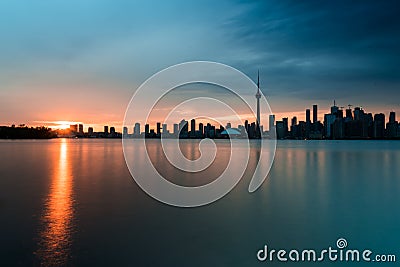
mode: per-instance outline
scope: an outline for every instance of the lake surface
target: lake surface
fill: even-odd
[[[131,177],[124,159],[121,140],[101,139],[54,139],[48,140],[0,141],[0,246],[1,266],[211,266],[309,266],[310,263],[258,262],[256,253],[266,245],[275,249],[321,249],[336,245],[337,238],[346,238],[349,248],[366,249],[383,254],[396,254],[397,264],[400,258],[400,142],[392,141],[279,141],[273,166],[267,179],[257,191],[251,194],[247,191],[252,171],[246,170],[244,177],[232,191],[221,199],[207,206],[196,208],[177,208],[160,203],[143,192]],[[229,159],[226,154],[229,142],[217,139],[217,158],[205,173],[191,177],[170,167],[161,153],[159,140],[150,140],[148,147],[152,159],[159,171],[178,184],[196,186],[208,183],[223,169]],[[181,144],[181,151],[189,158],[198,158],[197,142],[187,140]],[[370,263],[328,262],[321,265],[351,266],[370,265]],[[255,164],[256,152],[253,147],[250,152],[249,170]],[[393,262],[374,265],[393,266]],[[138,161],[142,152],[138,151]]]

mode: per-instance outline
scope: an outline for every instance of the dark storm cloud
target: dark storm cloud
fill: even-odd
[[[248,11],[232,20],[227,24],[232,39],[253,50],[256,54],[260,55],[255,64],[248,66],[249,72],[255,73],[257,67],[262,69],[263,75],[268,82],[270,87],[289,93],[296,93],[312,99],[316,94],[318,98],[333,97],[333,93],[349,95],[376,91],[377,87],[386,93],[400,96],[399,91],[400,74],[398,66],[400,58],[400,1],[362,1],[358,2],[344,1],[260,1],[258,2],[241,2],[241,4],[248,7]]]

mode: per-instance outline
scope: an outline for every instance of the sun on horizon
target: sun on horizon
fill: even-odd
[[[54,124],[55,125],[51,127],[55,129],[59,129],[61,130],[70,128],[70,124],[71,125],[79,124],[77,122],[67,121],[55,121]]]

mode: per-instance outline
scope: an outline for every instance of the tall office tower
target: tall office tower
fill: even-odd
[[[248,120],[245,120],[245,128],[247,132],[248,135],[249,129],[249,125]]]
[[[88,133],[89,135],[93,135],[94,131],[93,132],[93,127],[89,127],[88,129]]]
[[[395,112],[391,111],[393,112],[390,112],[389,117],[389,123],[395,123],[396,119]]]
[[[157,122],[156,127],[156,133],[159,137],[161,134],[161,123],[159,122]]]
[[[123,135],[128,135],[128,127],[124,126],[126,127],[123,127]]]
[[[257,92],[255,96],[257,100],[257,125],[259,128],[260,124],[260,100],[261,96],[260,89],[259,76],[259,72],[258,70],[258,74],[257,87],[258,87]]]
[[[70,131],[75,132],[79,131],[78,130],[78,125],[70,125]]]
[[[287,118],[282,118],[284,131],[284,136],[285,138],[288,134],[288,118],[286,117]]]
[[[354,110],[354,120],[361,120],[363,117],[364,111],[359,107],[355,107]]]
[[[196,128],[195,127],[195,119],[191,119],[191,124],[190,135],[191,137],[195,137]]]
[[[324,117],[324,121],[325,137],[327,138],[331,138],[332,134],[332,126],[336,119],[336,115],[334,114],[325,114]]]
[[[209,138],[210,136],[210,134],[211,124],[209,123],[208,122],[204,128],[204,136],[205,138]]]
[[[113,134],[115,134],[116,130],[115,132],[115,127],[111,127],[110,129],[110,133]]]
[[[269,130],[270,132],[275,130],[275,115],[271,114],[270,116],[269,114]]]
[[[376,138],[382,138],[384,137],[385,125],[385,115],[381,113],[379,114],[375,114],[374,117],[374,123],[373,121],[374,126],[373,130],[375,139]]]
[[[248,134],[249,138],[255,138],[256,136],[256,128],[257,124],[254,122],[253,122],[249,125],[249,129]]]
[[[140,123],[135,123],[134,130],[134,134],[135,136],[139,136],[141,132],[140,131]]]
[[[349,109],[346,109],[346,118],[352,120],[353,119],[352,112],[351,108],[347,108]]]
[[[398,136],[398,131],[400,135],[400,130],[398,122],[396,120],[395,116],[395,112],[390,112],[389,117],[389,121],[386,125],[386,136],[390,138],[393,138]]]
[[[182,138],[183,137],[187,138],[188,136],[188,122],[185,120],[183,118],[179,124],[179,134]]]
[[[215,136],[215,131],[216,133],[215,128],[215,126],[208,125],[209,127],[209,138],[214,138]]]
[[[293,126],[297,125],[297,118],[298,117],[294,116],[291,121],[291,126]]]
[[[318,108],[316,104],[314,104],[313,107],[313,123],[316,123],[318,120],[318,110],[317,110]]]
[[[108,128],[109,130],[108,126],[104,126],[104,133],[107,133],[108,135]]]
[[[283,121],[277,121],[276,124],[276,131],[277,139],[283,139],[285,136],[284,129],[284,125]]]
[[[167,126],[167,124],[162,124],[162,134],[165,135],[168,133]]]
[[[83,124],[79,124],[78,127],[79,129],[79,133],[82,134],[84,133],[83,128]]]
[[[226,126],[227,129],[231,128],[231,123],[229,121]]]
[[[204,129],[203,123],[199,123],[199,128],[200,136],[203,137],[203,131],[204,133],[203,127]]]
[[[187,121],[183,119],[179,122],[179,132],[180,130],[181,132],[184,127],[186,123],[187,125]]]
[[[336,102],[334,99],[334,103],[332,107],[331,105],[331,114],[337,115],[338,111],[338,107],[336,106]]]
[[[173,123],[173,134],[176,136],[178,136],[179,132],[179,126],[176,122],[174,125]]]
[[[306,109],[306,121],[307,123],[311,122],[310,117],[310,109]]]
[[[341,118],[342,120],[343,116],[343,109],[338,109],[337,112],[337,116],[336,114],[337,118]]]
[[[147,137],[149,135],[150,131],[149,124],[145,124],[145,137]]]

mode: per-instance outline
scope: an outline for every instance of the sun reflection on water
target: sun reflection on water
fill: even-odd
[[[58,155],[58,160],[55,160],[54,173],[51,183],[50,191],[45,201],[45,209],[41,219],[42,227],[43,227],[39,237],[39,247],[36,253],[42,266],[63,266],[67,265],[70,257],[71,239],[71,234],[73,230],[72,220],[74,215],[73,202],[72,173],[70,163],[68,157],[68,143],[65,139],[61,140]]]

